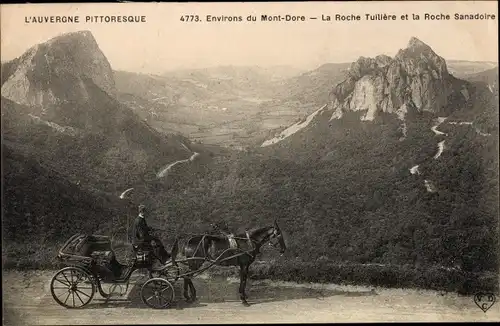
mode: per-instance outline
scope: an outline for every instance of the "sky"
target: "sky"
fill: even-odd
[[[30,47],[63,33],[81,30],[90,30],[114,69],[150,73],[159,73],[174,69],[207,67],[221,65],[259,65],[263,66],[288,65],[304,69],[312,69],[324,63],[355,61],[359,56],[373,57],[382,53],[393,57],[398,50],[405,47],[412,35],[431,46],[437,54],[448,60],[498,61],[498,10],[496,1],[447,1],[417,2],[371,1],[367,2],[213,3],[133,3],[15,4],[1,5],[1,60],[6,61],[19,56]],[[74,24],[52,23],[25,23],[25,17],[78,15],[82,21],[88,15],[123,15],[146,16],[146,23],[84,23]],[[360,14],[363,19],[365,14],[396,14],[398,21],[322,21],[321,16]],[[262,14],[273,15],[302,15],[319,19],[302,22],[271,22],[259,21]],[[400,15],[407,14],[411,17],[413,13],[449,14],[452,18],[447,21],[401,20]],[[257,15],[257,22],[206,22],[206,15],[219,16],[242,16],[244,21],[248,15]],[[471,14],[495,14],[495,20],[458,21],[453,19],[454,13]],[[183,15],[198,15],[204,22],[183,22],[179,19]]]

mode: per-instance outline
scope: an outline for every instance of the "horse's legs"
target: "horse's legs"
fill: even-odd
[[[187,278],[183,278],[184,284],[183,291],[184,289],[183,294],[184,296],[186,301],[189,302],[191,301],[191,296],[190,298],[188,289],[189,285],[189,282]]]
[[[196,289],[195,288],[191,278],[187,279],[189,280],[189,286],[191,291],[190,293],[191,297],[191,301],[193,302],[196,301],[197,297]]]
[[[248,274],[249,265],[240,265],[240,285],[239,289],[240,297],[242,304],[246,306],[250,306],[249,305],[246,299],[247,299],[246,292],[245,294],[246,285]]]
[[[185,277],[184,279],[183,277],[184,283],[183,294],[187,302],[194,302],[196,299],[196,290],[192,281],[191,278]]]

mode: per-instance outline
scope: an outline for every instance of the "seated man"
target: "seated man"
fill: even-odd
[[[133,243],[134,247],[147,251],[152,251],[155,257],[163,264],[165,263],[170,256],[164,247],[160,239],[150,233],[154,230],[148,226],[145,218],[146,212],[145,206],[141,204],[139,207],[139,212],[138,216],[135,221],[134,225],[133,234]]]

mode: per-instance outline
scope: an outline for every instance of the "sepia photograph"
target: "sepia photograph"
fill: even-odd
[[[471,322],[500,321],[499,198],[498,2],[492,1],[320,1],[316,2],[1,4],[2,264],[3,325],[66,325],[393,322]]]

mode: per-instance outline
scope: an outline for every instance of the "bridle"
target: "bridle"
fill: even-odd
[[[248,231],[246,231],[246,239],[250,245],[250,246],[254,248],[255,252],[253,256],[260,253],[260,249],[267,242],[271,246],[275,248],[279,248],[282,256],[286,247],[284,242],[282,233],[277,225],[274,225],[272,233],[268,233],[262,240],[258,241],[251,237]]]
[[[269,244],[275,248],[279,248],[282,256],[286,248],[281,230],[275,226],[273,232],[270,236],[269,240]]]

